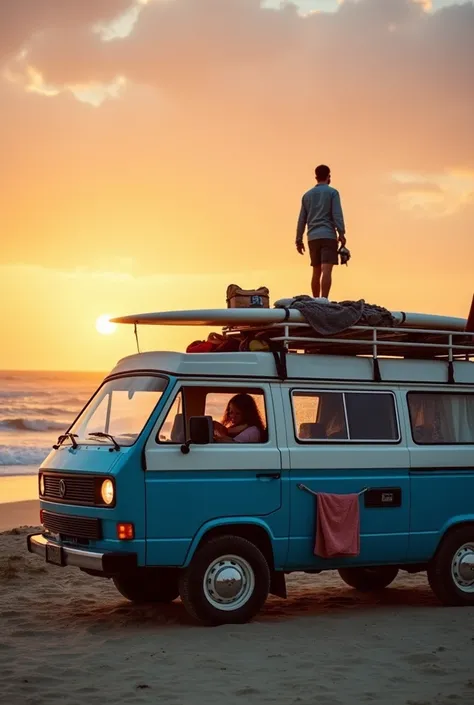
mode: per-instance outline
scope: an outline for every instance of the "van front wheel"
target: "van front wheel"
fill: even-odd
[[[179,595],[177,571],[165,570],[149,568],[140,568],[133,572],[116,576],[113,579],[114,584],[121,595],[132,602],[140,604],[147,603],[169,603],[175,600]]]
[[[474,526],[464,526],[456,529],[446,536],[436,554],[428,566],[427,574],[429,583],[432,590],[441,603],[447,606],[474,606]]]
[[[399,568],[392,566],[375,566],[377,567],[355,568],[351,568],[339,569],[338,572],[342,580],[348,585],[359,591],[364,592],[376,591],[381,590],[387,587],[394,581],[398,574]]]
[[[270,585],[270,569],[262,552],[253,544],[242,537],[227,535],[212,539],[204,543],[196,552],[189,567],[182,572],[179,586],[181,598],[189,614],[195,619],[203,623],[211,625],[246,623],[260,611],[268,596]]]

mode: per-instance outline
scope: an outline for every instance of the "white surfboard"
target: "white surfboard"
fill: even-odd
[[[262,308],[253,308],[225,309],[206,309],[171,311],[137,314],[117,317],[110,320],[115,323],[126,324],[165,326],[199,326],[214,327],[258,326],[264,327],[285,322],[286,310],[279,308],[266,309]],[[398,327],[403,328],[460,332],[465,331],[466,319],[453,317],[419,313],[391,312]],[[289,313],[288,323],[305,323],[305,319],[299,311],[292,309]]]

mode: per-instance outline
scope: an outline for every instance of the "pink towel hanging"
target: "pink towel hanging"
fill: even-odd
[[[360,527],[359,494],[350,494],[344,495],[317,493],[317,515],[314,554],[324,558],[329,558],[337,556],[357,556],[360,552]]]

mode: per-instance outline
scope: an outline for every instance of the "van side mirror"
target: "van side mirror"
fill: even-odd
[[[195,416],[190,418],[189,425],[190,436],[188,441],[180,447],[183,454],[189,453],[191,443],[192,445],[203,445],[213,443],[214,433],[213,420],[211,416]]]

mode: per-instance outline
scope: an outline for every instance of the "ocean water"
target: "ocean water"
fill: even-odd
[[[66,430],[93,393],[105,375],[101,373],[51,372],[0,372],[0,476],[5,475],[36,474],[38,467],[50,451],[58,436]]]

